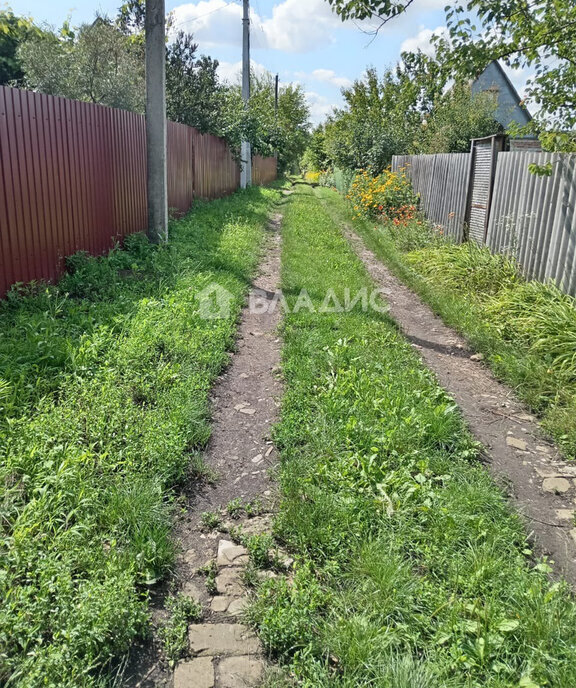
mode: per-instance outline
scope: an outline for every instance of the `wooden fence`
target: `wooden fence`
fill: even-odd
[[[82,250],[101,255],[128,234],[145,230],[147,224],[145,120],[143,116],[121,110],[0,86],[0,297],[13,283],[37,280],[54,280],[61,274],[66,256]],[[239,167],[225,141],[184,125],[168,122],[168,207],[181,214],[189,210],[195,198],[211,199],[232,193],[239,187]],[[276,159],[255,157],[255,183],[266,183],[276,178]]]
[[[485,214],[486,231],[470,237],[481,243],[485,243],[491,250],[516,257],[526,277],[542,280],[551,279],[566,293],[576,296],[576,154],[552,154],[533,151],[496,152],[494,176],[486,201]],[[393,169],[404,167],[421,199],[422,208],[434,223],[445,226],[448,234],[458,241],[462,240],[466,232],[464,213],[459,210],[453,218],[449,218],[448,209],[453,206],[464,210],[479,195],[475,185],[485,183],[485,176],[480,175],[467,186],[465,182],[469,174],[469,154],[446,154],[442,156],[394,156]],[[437,173],[434,164],[429,160],[434,157],[450,158],[448,174],[439,182],[433,178]],[[543,177],[531,174],[528,167],[531,162],[541,165],[552,162],[552,175]],[[493,159],[487,164],[494,165]]]

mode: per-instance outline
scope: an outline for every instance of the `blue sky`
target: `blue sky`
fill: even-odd
[[[362,75],[368,65],[381,70],[397,62],[402,49],[429,48],[430,34],[444,25],[444,0],[415,0],[406,13],[383,28],[374,40],[352,22],[343,23],[331,10],[327,0],[251,0],[252,36],[252,59],[256,69],[264,69],[280,74],[280,81],[301,83],[307,94],[314,123],[321,121],[333,106],[341,104],[340,89]],[[221,61],[221,73],[224,78],[235,80],[239,72],[241,53],[241,0],[200,0],[185,3],[167,0],[167,11],[173,11],[175,27],[194,33],[200,51]],[[97,11],[113,15],[122,0],[98,0],[74,4],[69,0],[13,0],[9,4],[16,13],[31,15],[38,22],[44,21],[57,26],[69,15],[74,25],[91,20]],[[523,74],[510,74],[516,85],[522,87]]]

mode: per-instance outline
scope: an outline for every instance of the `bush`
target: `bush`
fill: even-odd
[[[405,225],[414,220],[419,221],[416,217],[418,198],[404,172],[397,173],[387,170],[375,177],[363,169],[354,176],[347,195],[357,216],[389,219],[396,225]]]

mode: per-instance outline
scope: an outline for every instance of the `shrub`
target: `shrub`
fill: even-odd
[[[351,203],[357,216],[370,217],[376,217],[390,220],[396,225],[405,225],[416,218],[418,197],[414,192],[408,179],[403,171],[398,173],[388,170],[375,177],[365,170],[360,170],[355,176],[350,186],[347,196]]]

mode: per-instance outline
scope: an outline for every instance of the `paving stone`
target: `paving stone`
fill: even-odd
[[[235,564],[240,564],[248,561],[249,558],[248,553],[245,547],[237,545],[233,542],[225,540],[220,540],[218,545],[217,564],[219,566],[229,566]]]
[[[199,657],[189,661],[183,662],[177,665],[174,672],[173,688],[214,688],[215,681],[213,661],[211,657]]]
[[[239,412],[247,415],[251,415],[255,414],[255,409],[251,408],[243,408],[239,409]]]
[[[244,588],[241,582],[241,575],[242,569],[235,567],[228,567],[222,569],[216,577],[215,581],[217,592],[222,595],[235,596],[241,596],[244,592]]]
[[[264,671],[264,664],[262,660],[249,656],[223,657],[218,664],[217,674],[220,688],[247,688],[259,685],[263,677]]]
[[[550,493],[564,493],[568,491],[571,487],[569,482],[567,479],[560,477],[553,478],[548,478],[544,479],[542,486],[543,490]]]
[[[575,511],[571,509],[556,509],[556,515],[559,520],[563,520],[572,521],[574,518]]]
[[[212,612],[222,613],[227,611],[230,604],[235,598],[230,596],[222,595],[218,595],[211,600],[210,607]]]
[[[508,446],[525,451],[527,449],[527,445],[526,441],[512,436],[506,437],[506,442]]]
[[[234,616],[238,616],[247,608],[248,604],[248,596],[244,596],[239,598],[234,598],[230,603],[227,609],[228,613]]]
[[[542,478],[548,478],[559,477],[559,475],[558,471],[551,469],[545,469],[537,467],[534,467],[534,469],[538,475]]]
[[[237,656],[258,653],[261,648],[257,637],[248,627],[242,624],[194,624],[189,627],[189,638],[190,650],[194,655],[205,656],[233,655]]]

